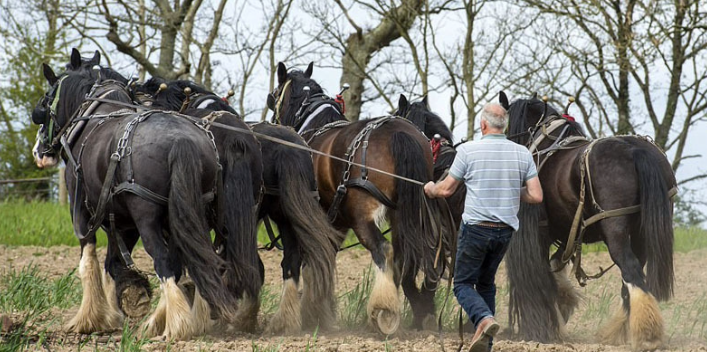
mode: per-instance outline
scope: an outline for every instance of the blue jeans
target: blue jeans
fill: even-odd
[[[462,224],[458,241],[454,275],[454,292],[457,300],[469,317],[471,321],[476,327],[484,318],[495,315],[495,297],[496,293],[495,276],[499,265],[508,247],[513,232],[513,228],[492,228],[473,225]]]

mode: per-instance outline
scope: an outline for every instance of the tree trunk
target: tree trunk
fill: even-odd
[[[340,80],[341,84],[347,83],[351,86],[344,95],[347,110],[346,115],[349,120],[354,121],[359,119],[363,102],[364,82],[368,77],[366,69],[373,54],[390,45],[391,42],[401,37],[401,33],[397,26],[407,30],[411,28],[423,5],[423,0],[403,0],[401,4],[385,13],[379,24],[374,28],[365,32],[360,27],[346,39],[345,50],[342,60],[343,72]]]

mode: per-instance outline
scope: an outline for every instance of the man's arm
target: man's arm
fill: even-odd
[[[526,186],[521,189],[521,200],[527,203],[533,204],[537,203],[541,203],[543,199],[543,191],[538,177],[536,176],[526,181]]]
[[[450,175],[447,175],[445,179],[435,184],[433,181],[428,182],[424,187],[425,194],[431,198],[435,198],[439,197],[446,198],[450,196],[454,193],[461,181],[457,179]]]

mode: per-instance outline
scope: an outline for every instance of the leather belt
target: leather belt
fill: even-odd
[[[493,228],[509,228],[510,226],[502,222],[492,222],[484,221],[476,224],[474,224],[482,227]]]

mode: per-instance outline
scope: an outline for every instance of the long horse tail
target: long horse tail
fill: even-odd
[[[646,280],[649,291],[660,301],[668,300],[672,297],[674,280],[673,257],[673,246],[672,205],[669,194],[667,182],[661,173],[655,158],[645,149],[636,149],[632,152],[639,182],[639,196],[641,209],[640,216],[640,232],[647,260],[647,273]]]
[[[427,202],[424,192],[422,187],[397,178],[395,182],[396,204],[396,213],[393,219],[393,228],[396,232],[393,238],[393,247],[400,253],[401,257],[396,254],[396,261],[402,261],[401,276],[408,271],[415,272],[422,270],[429,279],[436,280],[442,271],[435,267],[435,259],[439,249],[443,256],[446,250],[437,248],[437,236],[441,236],[441,228],[430,221],[439,221],[442,213],[437,202]],[[390,141],[390,147],[395,160],[395,174],[422,182],[432,181],[432,170],[428,169],[423,149],[417,141],[407,132],[398,131],[392,134]],[[442,265],[444,258],[440,258],[438,265]]]
[[[223,220],[226,233],[225,249],[225,258],[228,263],[228,267],[226,271],[227,284],[239,297],[245,292],[251,297],[258,297],[263,282],[259,269],[259,263],[255,209],[257,202],[256,196],[259,192],[260,182],[252,175],[253,168],[258,166],[250,162],[255,153],[260,153],[238,135],[232,135],[225,139],[223,143],[224,154],[222,158],[223,170],[222,174],[224,199],[226,203],[224,207]]]
[[[302,297],[303,301],[303,322],[308,326],[325,325],[334,323],[336,319],[334,305],[336,266],[336,248],[343,239],[343,234],[332,227],[313,192],[316,188],[316,179],[314,173],[311,156],[307,153],[299,152],[278,153],[275,163],[280,193],[280,203],[293,228],[295,237],[300,246],[302,254],[302,264],[308,272],[304,277],[312,282],[306,282]]]
[[[550,244],[539,230],[539,205],[532,205],[521,202],[519,213],[520,227],[511,239],[506,256],[506,264],[508,276],[510,296],[509,303],[509,324],[513,332],[517,326],[517,332],[521,339],[548,342],[560,339],[560,324],[557,311],[558,288],[549,264],[549,250]]]
[[[221,274],[221,270],[225,265],[224,261],[217,256],[213,249],[205,216],[205,207],[202,200],[201,188],[202,180],[202,160],[195,156],[200,155],[197,145],[191,140],[185,139],[173,144],[168,156],[171,176],[168,203],[169,226],[171,238],[169,242],[170,251],[174,250],[185,265],[191,277],[203,298],[219,311],[222,316],[229,317],[235,316],[236,298],[225,286]]]

